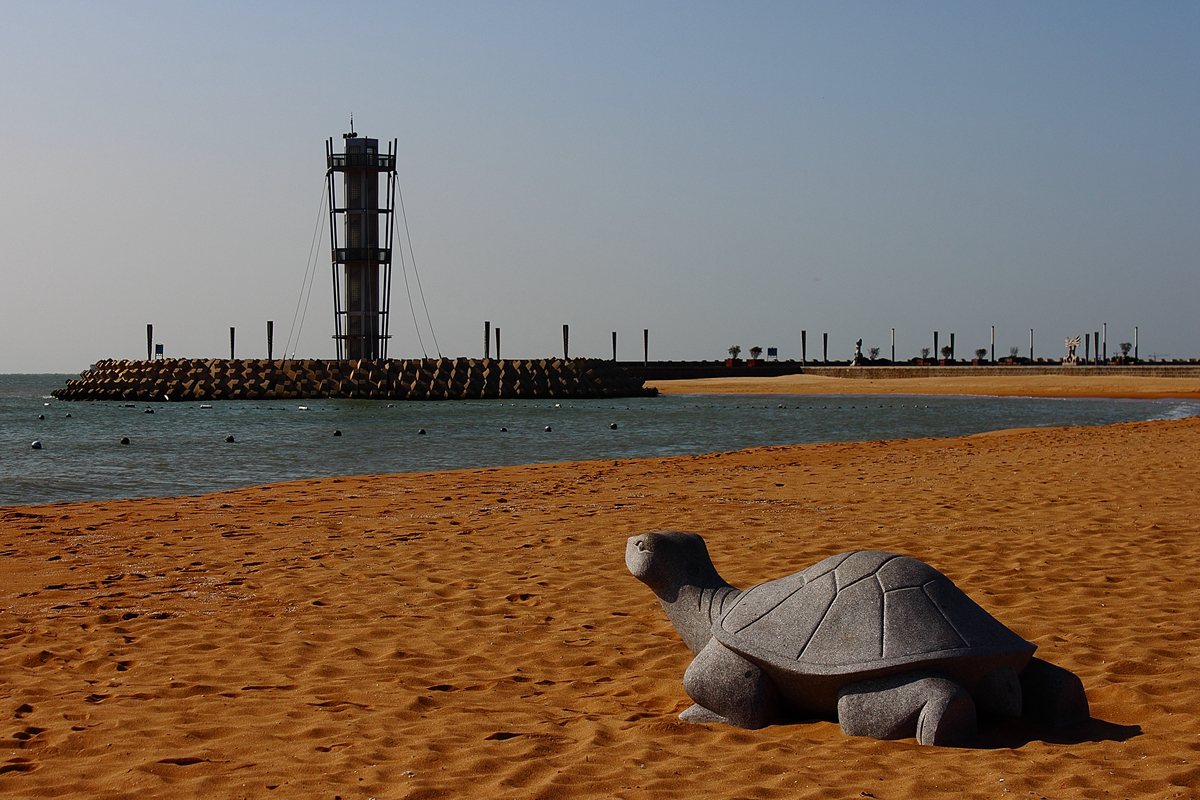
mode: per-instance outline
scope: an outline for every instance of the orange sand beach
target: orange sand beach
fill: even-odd
[[[1200,399],[1200,378],[1130,376],[1126,375],[1094,376],[1065,374],[869,379],[856,379],[803,374],[768,378],[723,378],[651,381],[646,383],[665,394],[704,393],[876,394],[947,394],[1001,396],[1128,398],[1167,398]]]
[[[1200,770],[1200,520],[1197,514],[1200,418],[1088,428],[1017,430],[959,438],[774,447],[710,455],[303,481],[193,497],[0,508],[3,733],[0,795],[17,798],[300,798],[569,797],[908,798],[924,796],[1075,798],[1196,796]],[[723,576],[739,587],[779,577],[846,549],[882,549],[915,555],[941,570],[1004,623],[1039,646],[1039,655],[1078,673],[1086,687],[1094,720],[1060,731],[1015,721],[992,721],[965,747],[939,748],[847,737],[829,720],[774,726],[756,732],[676,720],[689,703],[680,682],[691,657],[650,592],[622,564],[626,536],[667,527],[702,533]]]

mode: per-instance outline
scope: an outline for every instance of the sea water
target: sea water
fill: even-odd
[[[613,400],[509,400],[394,403],[356,400],[227,401],[166,403],[58,402],[49,395],[71,375],[0,375],[0,505],[195,494],[302,478],[460,469],[588,459],[622,459],[729,451],[767,445],[957,436],[1009,428],[1091,425],[1189,416],[1200,412],[1195,401],[875,395],[683,395]]]

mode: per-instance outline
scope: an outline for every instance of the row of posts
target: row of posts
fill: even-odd
[[[1100,330],[1084,336],[1085,353],[1083,363],[1107,363],[1107,323],[1102,323],[1103,338]],[[147,324],[147,360],[152,360],[156,357],[163,357],[163,345],[154,343],[152,324]],[[490,358],[491,321],[484,321],[484,358]],[[273,321],[268,320],[266,324],[268,360],[273,360]],[[563,347],[564,359],[569,359],[569,325],[563,324]],[[496,359],[501,359],[501,335],[500,326],[494,328]],[[801,330],[802,364],[807,364],[807,330]],[[648,329],[643,329],[643,363],[648,366]],[[828,364],[828,333],[822,333],[822,361]],[[230,326],[230,359],[235,360],[235,327]],[[1029,361],[1034,361],[1034,328],[1029,329]],[[1133,348],[1134,360],[1138,359],[1139,331],[1135,325]],[[991,363],[995,364],[995,326],[991,326]],[[612,330],[612,361],[617,361],[617,332]],[[949,359],[954,360],[955,344],[955,333],[951,332],[949,342]],[[939,331],[933,331],[933,353],[935,360],[938,353]],[[891,331],[891,362],[895,364],[895,327]],[[1095,344],[1095,359],[1093,360],[1091,352],[1093,340]]]
[[[164,345],[160,343],[154,343],[153,324],[147,324],[147,360],[152,360],[157,357],[164,357]],[[266,325],[268,360],[273,360],[273,321],[267,320]],[[230,334],[230,360],[235,360],[235,346],[236,340],[235,327],[231,326],[229,330]]]
[[[490,321],[484,321],[484,359],[490,358],[490,331],[491,325]],[[563,324],[563,353],[564,360],[569,360],[569,324]],[[648,347],[649,333],[648,329],[643,329],[643,364],[648,366]],[[617,332],[612,330],[612,361],[617,361]],[[496,358],[500,360],[500,329],[498,325],[495,329],[496,353]]]

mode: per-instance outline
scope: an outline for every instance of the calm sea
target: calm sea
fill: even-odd
[[[301,478],[473,468],[585,459],[618,459],[727,451],[765,445],[954,436],[1007,428],[1088,425],[1190,416],[1200,412],[1197,402],[1171,401],[852,395],[681,395],[613,401],[480,401],[409,403],[341,400],[152,403],[58,402],[48,394],[74,375],[0,375],[0,505],[194,494]]]

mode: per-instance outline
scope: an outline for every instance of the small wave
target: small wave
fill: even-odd
[[[1176,420],[1190,417],[1200,415],[1200,404],[1190,403],[1179,403],[1170,405],[1161,415],[1152,418],[1164,420]]]

